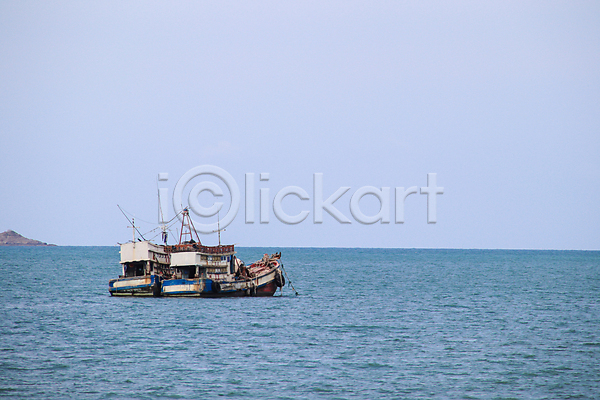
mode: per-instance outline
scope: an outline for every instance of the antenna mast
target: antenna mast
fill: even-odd
[[[136,231],[135,222],[135,218],[132,218],[131,222],[132,226],[129,228],[132,228],[132,242],[135,243],[135,229]]]
[[[159,188],[158,191],[158,200],[159,218],[159,222],[161,222],[162,240],[165,245],[167,244],[168,237],[167,228],[165,224],[163,212],[161,204],[161,199],[160,194],[161,190]]]
[[[134,230],[133,235],[133,242],[135,242],[135,231],[137,231],[139,235],[140,235],[142,239],[146,240],[139,230],[137,230],[137,228],[132,220],[130,220],[121,207],[117,204],[118,207],[122,213],[131,224],[132,226],[130,227]],[[132,219],[134,219],[133,216]]]
[[[220,221],[220,217],[218,212],[218,245],[221,246],[221,236]]]

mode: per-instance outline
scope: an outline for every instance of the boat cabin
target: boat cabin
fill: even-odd
[[[158,274],[160,275],[169,270],[169,256],[164,247],[164,246],[154,244],[148,241],[139,241],[122,244],[120,252],[121,256],[122,274],[120,277],[130,277],[152,275]]]
[[[234,246],[213,246],[193,245],[191,246],[181,245],[170,246],[170,266],[176,277],[183,279],[187,279],[206,278],[210,276],[231,274],[235,273],[235,255]]]

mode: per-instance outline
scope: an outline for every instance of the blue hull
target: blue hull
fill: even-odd
[[[171,280],[166,280],[162,282],[161,296],[212,297],[231,297],[254,296],[272,296],[277,289],[274,281],[270,280],[258,285],[250,285],[244,281],[225,281],[217,282],[210,279],[175,279]]]
[[[159,296],[161,287],[162,278],[154,275],[148,275],[144,276],[139,276],[114,279],[109,281],[109,293],[114,296]]]

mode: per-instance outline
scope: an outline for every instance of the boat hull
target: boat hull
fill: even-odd
[[[204,280],[200,279],[172,279],[168,280],[165,280],[162,285],[161,292],[161,296],[192,297],[200,297],[200,295],[204,289],[205,285]]]
[[[161,280],[160,276],[150,275],[145,276],[125,277],[109,280],[109,291],[112,296],[139,296],[146,297],[159,296],[161,291]]]
[[[222,297],[243,297],[247,296],[256,297],[269,297],[274,295],[277,289],[274,281],[272,281],[257,287],[255,289],[251,286],[239,288],[226,288],[217,293],[211,292],[207,292],[203,293],[201,297],[215,298]]]
[[[209,298],[254,296],[263,297],[273,296],[278,287],[275,282],[275,274],[280,273],[278,269],[274,269],[262,275],[251,279],[221,280],[216,280],[208,278],[204,279],[200,278],[194,279],[177,279],[165,280],[162,282],[161,295],[167,297],[205,297]]]

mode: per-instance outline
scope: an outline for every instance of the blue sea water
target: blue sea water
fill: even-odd
[[[260,258],[264,252],[282,251],[285,268],[299,296],[289,286],[272,298],[200,299],[174,298],[110,298],[107,281],[120,273],[117,247],[51,247],[38,248],[0,247],[0,268],[3,283],[0,292],[0,397],[20,399],[174,399],[221,398],[434,399],[600,399],[600,252],[584,251],[429,250],[395,249],[241,248],[237,254],[247,262]]]

